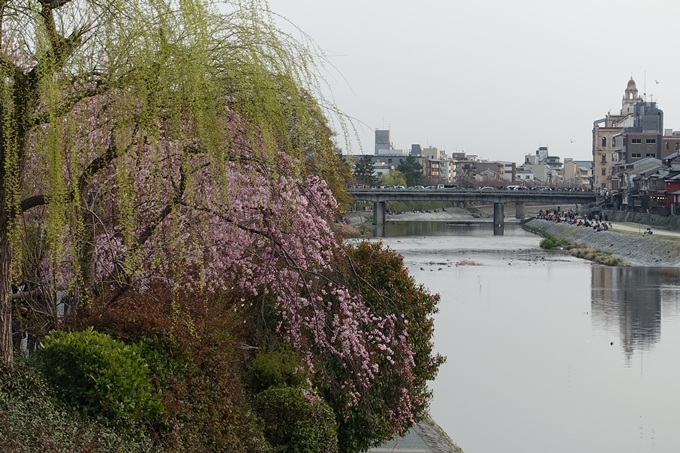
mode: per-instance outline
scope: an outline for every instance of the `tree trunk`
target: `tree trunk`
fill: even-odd
[[[4,371],[12,373],[13,369],[12,315],[11,288],[10,279],[11,250],[8,232],[9,225],[5,187],[0,186],[0,365]]]

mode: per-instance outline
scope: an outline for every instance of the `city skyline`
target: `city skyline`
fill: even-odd
[[[592,160],[592,136],[593,122],[618,109],[627,83],[632,75],[645,99],[656,101],[665,114],[665,128],[680,130],[680,84],[674,81],[680,62],[672,57],[676,39],[673,13],[680,12],[680,5],[669,0],[655,0],[645,3],[576,0],[567,4],[548,4],[534,0],[453,3],[424,0],[416,5],[401,0],[361,2],[314,2],[310,0],[270,0],[270,6],[280,27],[299,40],[306,39],[299,30],[307,34],[325,54],[326,64],[322,73],[330,88],[324,91],[344,113],[352,117],[365,154],[373,154],[374,129],[390,129],[396,149],[409,149],[412,143],[438,147],[450,153],[463,151],[486,159],[518,162],[541,146],[548,146],[551,155],[578,160]],[[352,143],[352,154],[361,154],[358,144]]]

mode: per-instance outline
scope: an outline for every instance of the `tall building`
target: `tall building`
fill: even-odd
[[[638,196],[631,196],[630,190],[633,189],[632,180],[629,176],[633,174],[638,174],[642,171],[646,171],[661,163],[663,144],[663,112],[657,107],[655,102],[640,100],[634,105],[633,116],[633,125],[629,127],[624,127],[612,137],[612,161],[611,188],[614,193],[615,202],[619,201],[630,206],[642,206],[642,199]],[[630,204],[631,198],[634,203]]]
[[[392,148],[391,137],[391,130],[383,130],[375,129],[375,155],[380,154],[379,150],[388,150]]]
[[[613,155],[614,147],[613,149],[614,136],[620,133],[622,129],[634,126],[635,112],[635,106],[641,102],[645,101],[639,96],[635,81],[632,77],[628,82],[622,101],[622,106],[619,114],[612,115],[610,111],[604,118],[594,121],[593,126],[593,141],[592,145],[593,165],[593,189],[598,190],[603,189],[608,190],[612,190],[612,179],[614,168]]]

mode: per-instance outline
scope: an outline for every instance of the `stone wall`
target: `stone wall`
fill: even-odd
[[[609,221],[616,222],[626,222],[639,223],[644,226],[653,226],[676,231],[680,231],[680,216],[663,216],[644,213],[620,211],[608,211],[602,211],[607,214]]]

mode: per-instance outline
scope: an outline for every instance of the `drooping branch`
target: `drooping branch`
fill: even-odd
[[[103,169],[109,166],[118,155],[117,148],[115,141],[114,135],[112,130],[110,141],[106,151],[101,155],[92,160],[79,177],[75,187],[69,193],[65,201],[68,203],[73,202],[76,196],[81,194],[82,190],[86,187],[94,176]],[[19,208],[22,213],[39,206],[43,206],[49,204],[49,198],[42,194],[40,194],[23,199]],[[135,142],[131,142],[122,153],[128,152]],[[133,135],[137,133],[138,129],[136,125]]]
[[[175,194],[170,202],[165,205],[164,207],[142,232],[137,239],[132,251],[133,253],[145,244],[150,238],[159,225],[171,214],[175,206],[181,204],[181,200],[184,195],[187,183],[185,171],[183,165],[180,168],[180,179],[179,183],[175,188]],[[121,285],[117,292],[109,299],[107,305],[113,305],[131,286],[129,273],[119,265],[116,265],[116,269],[109,278],[116,281],[124,280],[125,283]]]

